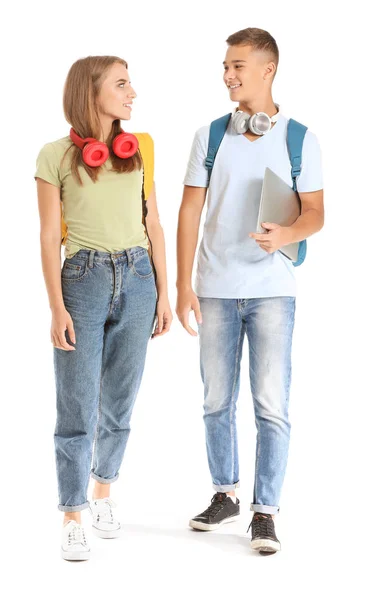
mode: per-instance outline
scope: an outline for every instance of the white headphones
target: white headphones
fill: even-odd
[[[275,103],[278,111],[275,115],[270,118],[265,112],[258,112],[252,115],[242,111],[235,109],[232,116],[232,128],[235,133],[240,134],[245,133],[248,129],[253,133],[257,135],[264,135],[270,131],[272,124],[276,122],[280,115],[280,106]]]

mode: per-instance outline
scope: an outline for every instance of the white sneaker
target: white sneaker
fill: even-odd
[[[98,537],[105,538],[114,538],[119,537],[121,530],[120,522],[116,519],[113,513],[113,509],[117,505],[109,498],[102,498],[104,499],[92,500],[90,503],[90,509],[93,519],[93,531]]]
[[[85,533],[83,527],[74,520],[70,520],[63,526],[62,533],[62,539],[61,554],[63,559],[68,560],[86,560],[90,558],[90,548],[86,540]]]

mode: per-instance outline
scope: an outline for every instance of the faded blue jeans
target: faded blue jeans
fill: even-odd
[[[62,290],[65,306],[72,318],[76,336],[75,350],[69,351],[54,348],[54,362],[56,385],[57,417],[54,437],[59,495],[59,510],[64,511],[78,511],[88,507],[87,492],[90,476],[99,482],[110,483],[117,479],[130,431],[130,418],[143,373],[147,347],[154,326],[157,298],[154,274],[148,253],[143,247],[134,247],[124,251],[112,253],[81,249],[73,257],[65,259],[61,272]],[[69,335],[66,331],[67,342],[71,343]]]
[[[239,469],[236,418],[236,404],[239,392],[240,368],[244,336],[247,335],[249,351],[249,370],[251,391],[253,399],[257,434],[254,489],[251,510],[275,515],[279,510],[279,500],[287,463],[290,429],[288,414],[289,393],[291,380],[291,354],[295,307],[295,297],[276,297],[249,299],[216,299],[199,297],[203,321],[199,326],[201,375],[204,386],[204,417],[208,461],[214,489],[218,491],[227,492],[239,486]]]

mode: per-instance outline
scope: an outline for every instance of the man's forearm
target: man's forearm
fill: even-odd
[[[192,284],[192,275],[194,259],[198,240],[198,235],[201,215],[197,211],[192,209],[189,205],[181,208],[179,214],[177,241],[177,288],[191,288]]]
[[[289,235],[290,239],[289,243],[298,242],[303,240],[322,229],[324,221],[323,215],[318,211],[314,209],[309,209],[299,216],[295,223],[287,228]]]

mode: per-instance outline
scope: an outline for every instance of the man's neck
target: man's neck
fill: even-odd
[[[258,99],[251,102],[240,102],[238,108],[238,109],[251,115],[260,112],[264,112],[270,117],[274,116],[278,111],[277,107],[273,101],[272,97],[265,99]]]

